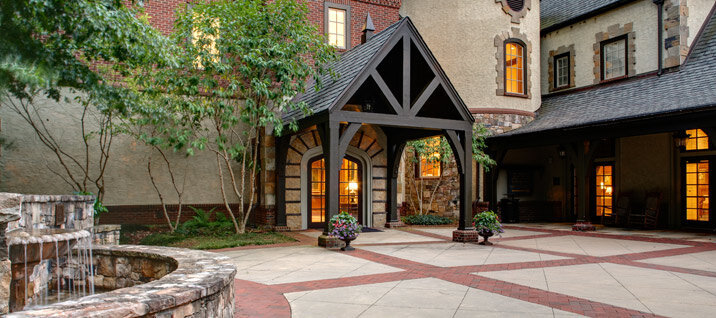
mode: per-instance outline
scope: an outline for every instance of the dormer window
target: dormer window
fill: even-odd
[[[339,49],[349,49],[350,37],[349,33],[350,27],[350,6],[325,2],[325,30],[329,44]]]

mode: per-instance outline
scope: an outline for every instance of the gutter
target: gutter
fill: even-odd
[[[657,76],[661,76],[663,73],[663,48],[662,50],[663,42],[663,10],[664,0],[652,0],[657,6],[658,13],[657,14],[657,32],[658,34],[657,39],[658,61],[658,65]]]

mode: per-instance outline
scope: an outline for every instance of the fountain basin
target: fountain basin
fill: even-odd
[[[83,230],[53,229],[34,229],[28,231],[16,230],[6,233],[9,247],[9,258],[13,264],[29,263],[33,263],[49,259],[56,257],[56,251],[61,255],[67,255],[68,249],[72,247],[78,240],[88,238],[92,235],[89,231]],[[57,249],[55,245],[57,242]]]
[[[121,246],[94,246],[92,250],[96,272],[95,281],[97,286],[107,288],[134,285],[131,286],[46,306],[42,308],[11,313],[7,317],[138,317],[148,315],[155,316],[179,316],[234,317],[234,277],[236,273],[236,267],[229,262],[229,258],[215,253],[177,248],[123,245]]]

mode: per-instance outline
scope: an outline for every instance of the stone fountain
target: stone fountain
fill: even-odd
[[[0,193],[0,256],[1,260],[0,313],[14,312],[55,302],[94,294],[93,266],[91,245],[93,237],[88,230],[70,228],[83,222],[66,222],[64,203],[43,204],[49,207],[55,219],[52,223],[42,222],[43,213],[22,213],[23,199],[27,197],[30,204],[37,203],[39,196],[25,196],[18,194]],[[87,207],[94,199],[89,196],[66,196],[64,202],[72,202],[81,209],[72,209],[71,221],[82,220],[79,214],[88,214]],[[72,214],[79,211],[78,215]],[[39,220],[35,220],[37,214]]]
[[[7,317],[38,318],[56,317],[60,318],[89,317],[206,317],[229,318],[234,316],[234,279],[237,270],[227,257],[208,252],[174,248],[126,245],[118,246],[119,230],[117,226],[94,226],[93,213],[94,196],[28,195],[0,193],[0,314],[7,313]]]

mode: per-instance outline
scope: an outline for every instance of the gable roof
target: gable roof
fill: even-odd
[[[463,120],[474,122],[474,118],[467,107],[442,69],[415,26],[409,17],[405,17],[378,33],[365,43],[361,44],[342,54],[339,60],[328,66],[336,73],[337,77],[327,75],[321,76],[322,87],[317,92],[315,88],[316,81],[312,81],[308,86],[305,94],[296,97],[297,101],[307,103],[311,113],[306,114],[299,110],[292,110],[283,115],[283,121],[300,120],[321,112],[330,110],[353,89],[360,86],[374,63],[380,62],[379,58],[384,58],[384,49],[389,49],[405,34],[410,37],[427,62],[432,65],[431,68],[440,84],[454,104]]]
[[[536,119],[523,127],[488,138],[494,141],[513,136],[552,131],[565,131],[571,129],[587,127],[673,114],[716,108],[716,45],[716,20],[713,8],[688,58],[679,71],[667,73],[659,77],[655,75],[634,78],[609,85],[601,85],[590,89],[558,95],[544,97]]]
[[[545,0],[540,1],[540,11],[541,27],[542,33],[547,33],[578,21],[583,20],[589,17],[620,6],[636,0]]]
[[[306,102],[310,110],[315,114],[328,109],[350,85],[354,80],[366,67],[379,50],[392,36],[404,20],[400,20],[373,36],[370,40],[351,49],[341,54],[339,59],[328,65],[338,77],[334,78],[329,75],[325,75],[320,78],[323,85],[317,92],[315,86],[315,81],[310,82],[303,95],[297,96],[298,102]],[[299,110],[292,110],[283,115],[284,120],[289,120],[293,119],[298,120],[309,116],[312,114],[304,114]]]

